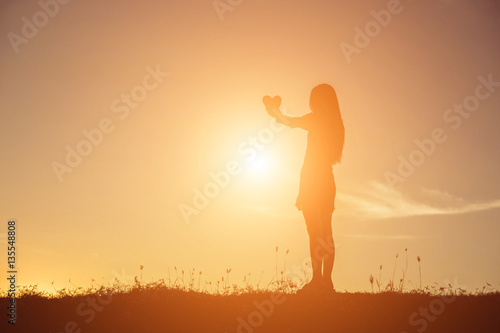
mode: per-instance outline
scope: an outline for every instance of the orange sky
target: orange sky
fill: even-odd
[[[53,280],[56,286],[89,285],[91,279],[107,283],[118,272],[136,275],[143,264],[145,280],[173,276],[173,268],[203,270],[203,279],[215,281],[231,267],[231,282],[241,283],[244,275],[251,272],[255,284],[263,270],[263,281],[270,281],[275,271],[275,246],[279,246],[280,266],[288,248],[287,269],[300,268],[308,255],[308,240],[303,218],[294,206],[307,133],[299,129],[274,130],[261,101],[263,95],[281,95],[286,114],[299,116],[309,112],[309,93],[315,85],[326,82],[336,88],[346,129],[346,141],[343,163],[333,168],[338,190],[333,226],[337,251],[333,279],[337,290],[369,290],[368,277],[383,264],[382,279],[386,281],[392,274],[396,252],[401,265],[405,247],[409,255],[408,278],[416,285],[418,278],[417,254],[421,257],[423,285],[456,281],[472,290],[488,282],[499,288],[499,243],[500,191],[497,184],[500,161],[498,153],[499,132],[500,82],[500,4],[497,0],[412,2],[370,1],[246,1],[218,13],[212,1],[121,1],[93,2],[72,1],[59,7],[35,32],[23,26],[34,19],[43,20],[39,3],[4,2],[0,7],[0,73],[0,147],[2,184],[0,192],[0,243],[6,244],[6,222],[13,217],[19,222],[19,275],[21,284],[36,284],[49,291]],[[203,189],[230,162],[242,168],[187,224],[179,207],[193,206],[194,191]],[[66,163],[68,148],[89,153],[71,167]],[[399,173],[401,159],[417,161],[419,165],[402,177]],[[84,132],[93,133],[96,144],[87,145]],[[55,172],[54,163],[73,169],[69,172]],[[415,139],[433,151],[419,153]],[[428,143],[437,128],[437,142]],[[393,187],[386,181],[400,176]],[[369,37],[356,36],[367,28]],[[466,111],[452,108],[465,103]]]

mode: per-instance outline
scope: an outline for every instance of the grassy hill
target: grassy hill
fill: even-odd
[[[3,314],[0,326],[0,332],[50,332],[54,333],[105,332],[236,332],[240,333],[263,332],[410,332],[500,332],[500,292],[469,294],[442,289],[431,291],[360,293],[339,292],[327,294],[295,294],[293,290],[277,291],[234,290],[215,294],[205,293],[169,287],[163,281],[147,284],[138,283],[130,286],[119,285],[90,289],[86,291],[64,290],[53,296],[38,292],[34,288],[23,291],[21,297],[17,299],[17,323],[15,327],[7,323],[7,317]],[[5,294],[0,299],[1,307],[6,314],[9,301]]]

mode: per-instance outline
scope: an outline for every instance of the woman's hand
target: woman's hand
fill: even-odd
[[[277,123],[283,124],[291,128],[300,127],[299,123],[295,120],[301,118],[296,118],[283,115],[279,108],[281,104],[281,96],[276,96],[272,98],[270,96],[266,96],[263,98],[263,102],[266,107],[266,110],[269,115],[275,119]]]
[[[271,96],[266,96],[263,98],[263,102],[266,108],[267,113],[272,117],[276,119],[279,119],[282,114],[279,108],[281,104],[281,98],[280,96],[276,96],[273,98],[269,97]]]
[[[266,108],[267,113],[272,117],[277,120],[281,119],[282,114],[280,110],[277,108]]]

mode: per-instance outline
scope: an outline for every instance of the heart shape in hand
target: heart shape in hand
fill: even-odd
[[[281,103],[281,98],[280,96],[276,96],[272,98],[270,96],[266,96],[263,98],[263,102],[266,107],[267,111],[268,110],[278,109],[280,107]]]

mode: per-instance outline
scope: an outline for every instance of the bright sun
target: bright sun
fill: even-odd
[[[258,154],[252,159],[253,160],[248,161],[248,170],[252,173],[258,173],[260,174],[264,172],[269,169],[269,159],[267,155],[262,152]]]

